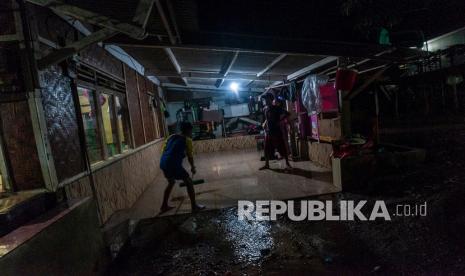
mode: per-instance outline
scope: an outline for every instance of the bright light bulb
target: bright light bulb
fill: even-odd
[[[239,87],[238,83],[234,82],[233,81],[230,85],[230,88],[234,93],[238,94]]]

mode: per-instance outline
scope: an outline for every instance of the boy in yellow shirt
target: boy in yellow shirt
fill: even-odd
[[[195,192],[192,179],[182,165],[184,159],[187,155],[191,168],[192,175],[196,173],[196,169],[194,165],[192,138],[191,140],[193,125],[188,122],[183,122],[181,125],[181,133],[172,135],[166,139],[162,149],[162,154],[160,162],[160,167],[169,183],[166,189],[165,189],[163,201],[161,208],[162,213],[172,209],[168,204],[169,197],[176,180],[182,180],[186,185],[187,190],[191,203],[192,211],[195,212],[203,209],[206,207],[196,203]]]

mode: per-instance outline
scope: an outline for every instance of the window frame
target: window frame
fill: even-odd
[[[100,153],[100,160],[96,161],[92,163],[95,164],[103,161],[107,159],[105,151],[106,149],[103,143],[102,131],[103,127],[102,123],[99,119],[100,115],[101,116],[99,113],[98,95],[97,90],[93,86],[86,82],[82,82],[78,81],[76,86],[77,86],[76,92],[77,91],[81,88],[87,89],[91,91],[92,92],[92,96],[94,103],[96,103],[95,107],[97,127],[98,140],[100,148],[102,149]],[[88,153],[87,144],[87,139],[86,142],[86,150]]]
[[[115,95],[102,90],[96,95],[99,100],[103,93],[108,96],[110,116],[111,134],[113,135],[116,127],[116,154],[110,155],[108,150],[108,146],[106,142],[106,131],[105,126],[103,121],[103,117],[102,108],[100,104],[98,104],[97,111],[98,115],[98,119],[102,126],[101,133],[102,143],[104,146],[105,160],[122,153],[121,148],[119,133],[118,125],[116,123],[116,111],[115,107],[114,100]],[[112,116],[115,119],[111,120]]]
[[[117,129],[118,133],[117,137],[118,141],[118,145],[120,154],[124,153],[134,148],[132,141],[132,135],[130,117],[128,103],[126,94],[118,93],[117,93],[112,97],[113,99],[114,114],[116,115],[116,119],[118,115],[118,110],[116,104],[116,98],[119,97],[120,99],[120,104],[124,109],[124,102],[126,105],[127,115],[126,119],[122,118],[123,122],[121,127],[124,128],[120,130],[119,127],[118,119],[117,118],[116,121]],[[121,139],[120,134],[119,136],[121,130],[121,133],[128,135],[125,138],[127,148],[125,151],[123,148],[123,142]],[[125,123],[127,127],[127,130],[125,131],[124,127]]]
[[[76,83],[77,88],[81,87],[82,88],[90,90],[93,92],[93,97],[96,104],[96,111],[97,129],[99,137],[100,146],[102,149],[101,156],[102,154],[102,159],[91,164],[93,165],[108,160],[116,156],[118,156],[127,152],[134,148],[131,135],[131,127],[130,120],[131,119],[127,118],[128,122],[127,123],[128,131],[121,130],[123,134],[125,133],[129,134],[129,137],[125,137],[127,146],[127,149],[123,151],[122,138],[121,140],[120,133],[119,125],[117,122],[117,111],[115,97],[117,96],[123,99],[127,105],[127,97],[126,93],[115,91],[105,87],[90,83],[90,82],[78,79]],[[111,102],[112,103],[108,105],[111,107],[110,112],[114,119],[110,121],[112,126],[112,132],[116,129],[116,154],[112,155],[109,154],[107,146],[105,139],[105,131],[104,127],[102,114],[102,110],[99,99],[102,94],[108,95]],[[86,151],[87,149],[87,143],[86,146]]]
[[[121,138],[119,135],[120,131],[119,126],[117,122],[117,110],[115,97],[119,97],[123,99],[126,104],[127,105],[128,104],[127,100],[127,96],[126,93],[124,93],[112,90],[105,87],[97,86],[96,86],[99,91],[99,95],[103,93],[104,94],[110,95],[111,102],[113,107],[111,111],[112,112],[115,119],[112,123],[112,129],[114,126],[117,130],[117,144],[118,154],[121,154],[127,151],[123,151],[122,142]],[[131,149],[135,148],[133,147],[131,135],[128,136],[130,137],[125,137],[127,141],[128,149],[128,150]],[[128,127],[127,134],[131,134],[131,127],[129,115],[128,113],[128,120],[127,125]],[[123,133],[127,133],[123,130],[122,131]],[[127,106],[125,107],[128,108]]]

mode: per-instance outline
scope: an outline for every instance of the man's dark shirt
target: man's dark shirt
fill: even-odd
[[[265,117],[267,121],[267,125],[266,130],[267,134],[272,135],[282,135],[280,122],[283,116],[287,116],[288,114],[289,113],[282,108],[278,106],[273,105],[271,106],[267,106],[264,111]]]

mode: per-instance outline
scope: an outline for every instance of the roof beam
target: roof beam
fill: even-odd
[[[236,61],[239,54],[239,51],[235,51],[233,55],[223,64],[223,68],[220,72],[221,76],[222,74],[221,78],[219,78],[215,84],[215,85],[218,89],[224,82],[225,78],[226,77]]]
[[[370,59],[364,59],[358,62],[347,65],[346,69],[347,68],[350,69],[357,66],[361,65],[370,61],[372,60]],[[337,66],[338,68],[337,64],[336,66],[329,68],[319,74],[325,74],[329,75],[334,74],[337,72]],[[379,57],[385,54],[393,52],[391,51],[393,50],[388,50],[376,54],[373,56],[378,57]]]
[[[383,75],[390,67],[389,65],[384,65],[381,67],[372,68],[369,70],[365,70],[363,73],[371,71],[378,69],[381,69],[364,82],[364,83],[355,90],[353,90],[344,97],[344,99],[352,100],[354,98],[363,91],[374,82],[381,78]]]
[[[115,45],[106,44],[106,45],[98,45],[101,46],[119,60],[142,75],[145,75],[145,68],[140,63],[127,53],[121,48]],[[85,27],[79,20],[75,20],[69,16],[63,15],[56,13],[57,15],[85,36],[88,36],[92,34],[90,30]],[[159,86],[159,81],[154,82]],[[50,43],[45,43],[48,44]]]
[[[285,82],[287,81],[291,81],[308,74],[320,67],[335,61],[337,61],[337,57],[330,56],[323,59],[310,65],[295,72],[289,75],[285,79],[281,81],[277,81],[270,86],[265,89],[267,89],[280,87],[286,85]]]
[[[188,87],[183,86],[170,83],[162,83],[162,87],[164,87],[168,89],[176,90],[187,90],[185,89],[194,90],[208,90],[217,92],[222,91],[226,91],[230,92],[230,90],[222,88],[217,88],[216,86],[210,85],[191,85]],[[239,92],[249,92],[260,93],[264,91],[264,89],[240,89]]]
[[[141,48],[154,49],[158,49],[162,48],[169,47],[173,49],[181,49],[199,51],[204,51],[227,52],[233,52],[237,51],[240,53],[247,53],[268,55],[272,54],[279,55],[284,53],[271,50],[269,51],[265,51],[249,49],[233,49],[229,48],[207,47],[195,45],[189,45],[183,44],[171,45],[166,43],[160,42],[156,44],[149,44],[143,41],[140,43],[138,43],[134,40],[130,41],[123,38],[117,37],[119,38],[111,39],[107,42],[109,43],[123,47]],[[313,57],[316,55],[305,53],[296,53],[286,52],[285,54],[289,56],[308,56]],[[150,40],[150,38],[147,39]]]
[[[337,61],[337,57],[330,56],[323,59],[310,65],[295,72],[287,76],[287,80],[289,81],[297,78],[307,74],[320,67],[328,64],[332,62]]]
[[[157,77],[169,78],[172,77],[178,77],[180,76],[184,78],[193,79],[214,79],[235,80],[239,80],[260,81],[278,81],[282,80],[287,77],[284,75],[263,75],[258,77],[254,74],[233,73],[233,72],[228,73],[226,77],[224,74],[212,72],[182,72],[178,75],[168,73],[164,74],[157,74]]]
[[[136,39],[141,40],[147,37],[147,33],[143,28],[127,23],[123,23],[119,21],[91,11],[80,8],[79,7],[64,3],[63,1],[55,0],[26,0],[29,2],[41,6],[49,8],[55,12],[62,15],[67,15],[74,18],[88,23],[97,25],[111,30],[120,32],[125,34],[131,37]]]
[[[175,68],[175,69],[178,74],[177,78],[178,77],[181,77],[186,86],[188,86],[188,83],[186,78],[181,76],[182,71],[178,61],[172,50],[169,48],[164,48],[165,53],[167,54],[171,62]],[[157,77],[159,77],[158,75]]]
[[[278,37],[273,37],[253,36],[241,34],[212,33],[208,32],[191,32],[183,31],[183,45],[176,46],[184,48],[209,49],[235,51],[245,51],[259,53],[270,53],[285,54],[312,55],[358,57],[368,58],[376,60],[391,61],[403,61],[405,56],[419,56],[423,52],[414,49],[402,48],[397,49],[402,51],[402,55],[395,54],[385,57],[375,57],[376,54],[383,51],[396,48],[384,45],[360,43],[352,43],[341,41],[327,41],[303,39],[294,39]],[[167,47],[166,43],[160,42],[156,37],[149,37],[143,41],[136,41],[120,36],[111,40],[111,43],[120,44],[125,44],[126,46],[141,47]]]
[[[167,1],[168,10],[170,17],[171,20],[174,27],[175,32],[179,43],[182,43],[181,36],[178,25],[176,20],[176,16],[172,3],[172,1],[170,0],[171,1]]]
[[[143,29],[145,29],[151,14],[155,0],[139,0],[139,1],[138,5],[136,9],[136,13],[132,21],[141,25]]]
[[[172,45],[175,45],[176,43],[176,38],[173,33],[170,26],[168,19],[164,11],[162,4],[160,0],[155,0],[155,3],[159,14],[169,38]]]
[[[288,55],[286,54],[281,54],[276,58],[261,71],[257,73],[256,77],[260,77],[275,66]]]
[[[102,29],[89,35],[85,37],[80,40],[66,46],[55,51],[40,59],[37,63],[40,70],[44,69],[54,64],[56,64],[77,53],[87,47],[93,44],[104,40],[116,34],[117,32],[113,30],[107,29]]]

